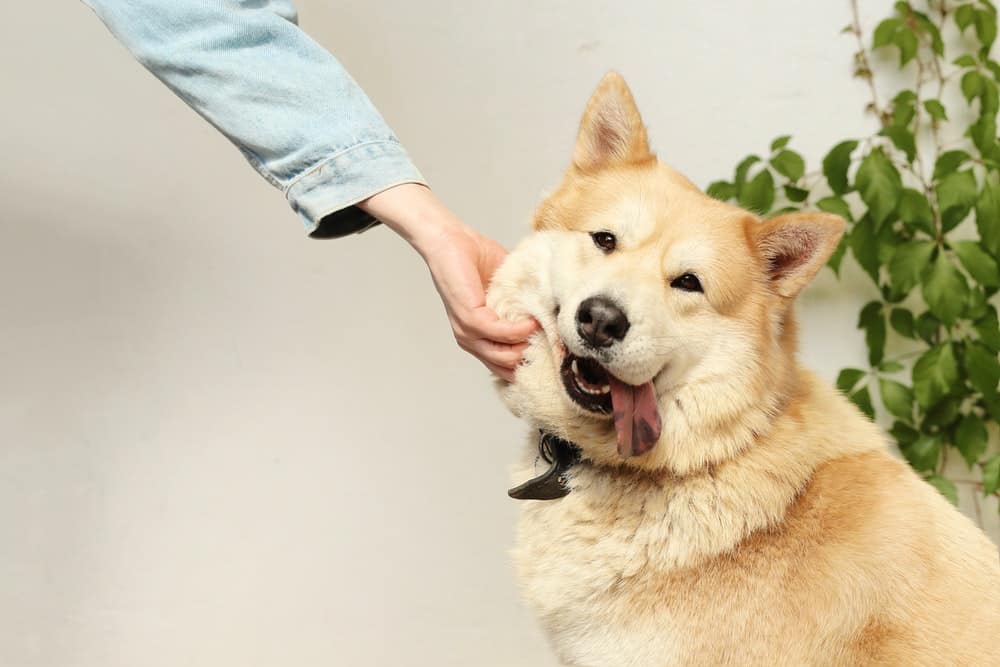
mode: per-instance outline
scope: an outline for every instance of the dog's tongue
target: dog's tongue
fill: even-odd
[[[654,447],[659,438],[661,430],[661,422],[656,403],[655,392],[652,381],[639,386],[627,385],[609,374],[615,428],[617,433],[617,447],[620,455],[626,457],[638,456],[645,453]]]

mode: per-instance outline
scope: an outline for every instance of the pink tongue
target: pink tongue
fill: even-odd
[[[638,456],[647,452],[655,446],[659,438],[661,430],[661,423],[656,404],[655,391],[651,381],[639,386],[634,386],[623,383],[609,374],[614,420],[617,436],[617,446],[619,454],[624,457]]]

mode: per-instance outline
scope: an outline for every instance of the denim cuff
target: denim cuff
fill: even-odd
[[[391,140],[383,140],[355,145],[331,157],[298,178],[287,188],[286,195],[291,206],[299,215],[311,238],[335,238],[364,231],[377,224],[377,220],[357,207],[356,203],[394,186],[406,183],[427,184],[399,143]]]

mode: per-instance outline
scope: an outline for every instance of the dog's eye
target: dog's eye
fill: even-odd
[[[590,235],[595,245],[606,253],[615,250],[616,246],[616,237],[612,233],[604,231],[590,233]]]
[[[703,292],[702,286],[698,278],[693,273],[687,273],[675,279],[671,282],[671,287],[691,292]]]

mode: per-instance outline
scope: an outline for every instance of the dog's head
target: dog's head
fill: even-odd
[[[756,439],[793,389],[795,336],[791,302],[824,264],[843,233],[843,220],[820,212],[787,214],[764,221],[749,212],[708,197],[677,172],[659,162],[649,148],[645,128],[625,81],[613,72],[602,80],[585,109],[570,167],[558,189],[541,203],[534,217],[535,233],[512,252],[491,283],[488,304],[504,317],[534,316],[542,324],[512,382],[500,391],[514,413],[579,444],[587,457],[598,462],[686,472],[730,457]]]

